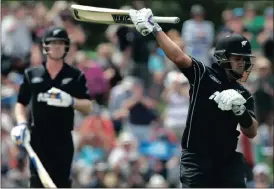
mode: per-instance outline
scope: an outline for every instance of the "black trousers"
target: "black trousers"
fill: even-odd
[[[187,150],[183,150],[181,156],[180,175],[180,179],[183,188],[246,188],[245,177],[246,168],[246,164],[243,155],[240,153],[236,152],[230,157],[228,161],[223,162],[219,160],[218,161],[208,158],[204,158],[200,156],[200,157],[193,153],[188,152]]]
[[[41,141],[31,141],[34,150],[39,158],[44,167],[53,181],[57,188],[71,188],[71,184],[70,175],[74,149],[72,138],[68,137],[69,138],[61,139],[60,141],[50,142],[46,146],[45,144],[41,145]],[[30,179],[30,188],[45,188],[42,183],[36,170],[31,161],[29,163],[31,176]]]

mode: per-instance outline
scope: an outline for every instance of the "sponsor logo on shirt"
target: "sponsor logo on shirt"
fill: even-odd
[[[221,81],[216,78],[215,76],[211,75],[208,76],[215,82],[219,84],[221,84]]]
[[[43,78],[39,77],[34,77],[33,79],[32,77],[31,83],[41,83],[43,80]]]
[[[63,79],[61,83],[63,84],[61,85],[65,85],[68,84],[71,80],[72,82],[72,78],[67,78]]]

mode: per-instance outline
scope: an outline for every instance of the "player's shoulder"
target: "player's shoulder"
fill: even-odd
[[[227,76],[224,71],[223,68],[221,68],[219,64],[213,61],[214,62],[210,65],[212,66],[206,66],[208,75],[210,78],[214,80],[213,76],[217,78],[217,79],[223,81],[224,83],[227,79]],[[217,83],[219,83],[218,81]]]
[[[70,72],[70,74],[76,76],[77,77],[78,75],[78,77],[85,74],[84,73],[84,72],[75,66],[73,65],[71,65],[67,63],[65,63],[66,69],[67,67],[68,72]]]
[[[25,69],[24,73],[27,74],[34,73],[43,72],[45,69],[43,65],[41,64],[42,65],[34,66],[30,67]]]
[[[192,61],[192,65],[197,66],[197,67],[199,70],[200,72],[204,74],[204,73],[209,69],[211,68],[209,67],[200,61],[198,60],[194,57],[190,56],[190,57]]]

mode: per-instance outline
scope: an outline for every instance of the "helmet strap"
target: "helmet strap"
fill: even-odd
[[[46,53],[51,59],[56,60],[60,60],[64,59],[67,53],[65,52],[63,56],[59,58],[55,58],[51,57],[52,56],[48,53]]]
[[[232,69],[230,61],[227,58],[225,62],[225,60],[221,61],[218,62],[220,67],[224,69],[228,75],[230,77],[235,80],[238,80],[244,77],[244,75],[242,74],[237,73]],[[245,72],[251,72],[247,70],[250,68],[252,69],[252,64],[251,64],[248,62],[246,62],[245,65]]]
[[[233,79],[237,80],[243,77],[243,74],[239,74],[235,72],[231,69],[225,69],[227,74]]]

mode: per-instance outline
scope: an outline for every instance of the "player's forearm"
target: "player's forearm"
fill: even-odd
[[[15,106],[15,116],[17,124],[27,122],[27,119],[25,111],[25,106],[23,104],[19,103],[18,102]]]
[[[173,62],[179,66],[183,68],[186,68],[191,66],[192,62],[191,58],[186,54],[183,52],[181,48],[166,35],[163,31],[159,31],[156,35],[156,38],[159,45],[162,49],[168,58]]]
[[[75,109],[86,115],[90,113],[92,109],[92,102],[90,100],[84,99],[80,99],[74,98],[74,106],[73,104],[74,109]]]
[[[257,134],[258,123],[252,116],[252,123],[250,127],[246,128],[241,126],[241,130],[245,136],[247,136],[249,138],[254,138]]]

